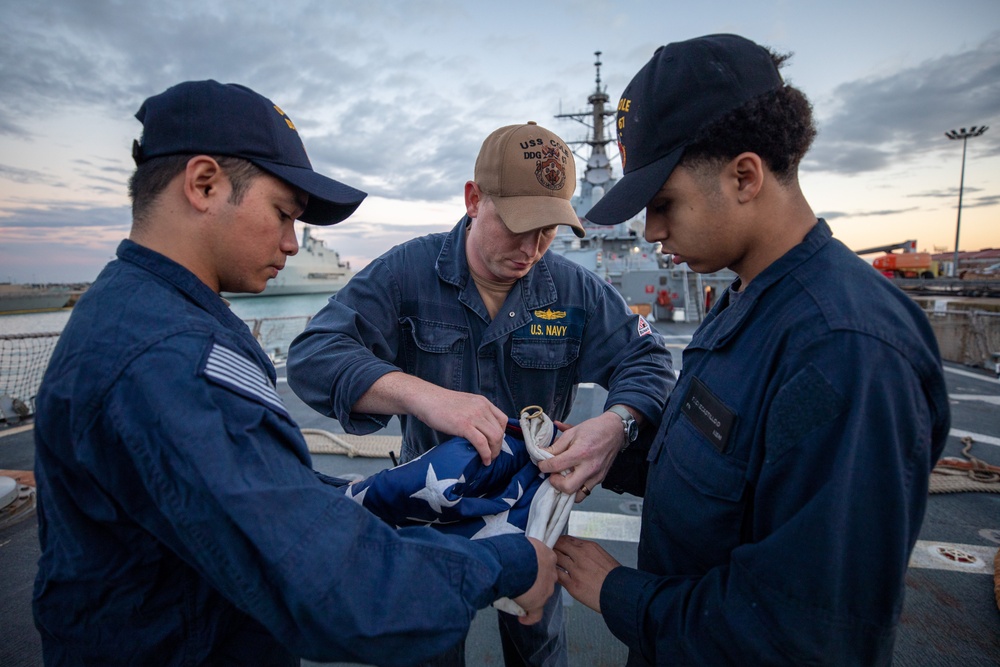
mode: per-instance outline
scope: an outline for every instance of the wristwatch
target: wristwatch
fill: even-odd
[[[634,417],[624,405],[616,404],[608,408],[607,411],[616,414],[622,419],[624,432],[624,441],[620,451],[624,451],[638,438],[638,425]]]

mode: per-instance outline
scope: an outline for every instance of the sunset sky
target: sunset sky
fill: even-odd
[[[315,169],[371,193],[349,221],[317,232],[357,269],[391,246],[419,234],[450,228],[464,212],[460,196],[484,137],[498,126],[534,120],[570,141],[584,138],[586,128],[555,114],[583,110],[594,87],[594,51],[602,50],[602,81],[614,103],[629,80],[659,45],[710,33],[733,32],[794,55],[782,74],[813,101],[820,134],[801,168],[800,181],[815,212],[829,221],[836,236],[854,249],[917,238],[919,249],[953,251],[963,142],[947,140],[944,131],[977,125],[993,126],[981,137],[968,141],[960,248],[1000,247],[1000,1],[958,0],[947,4],[925,0],[703,2],[645,1],[462,2],[457,0],[235,2],[40,0],[0,4],[0,186],[0,282],[92,281],[128,231],[131,216],[125,187],[133,166],[129,148],[142,129],[133,115],[145,98],[183,80],[210,78],[248,85],[280,105],[297,124]]]

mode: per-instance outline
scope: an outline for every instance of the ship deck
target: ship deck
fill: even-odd
[[[993,562],[1000,540],[1000,493],[960,492],[930,495],[927,513],[906,580],[906,596],[893,662],[894,666],[962,665],[968,667],[1000,664],[1000,614],[994,594]],[[0,529],[0,645],[0,666],[17,667],[41,664],[40,640],[31,620],[30,598],[39,550],[34,516]],[[952,431],[944,456],[962,457],[963,435],[973,437],[972,455],[990,464],[1000,466],[1000,379],[956,364],[946,363],[946,376],[953,409]],[[573,511],[570,532],[596,538],[620,563],[635,566],[641,498],[621,496],[599,488]],[[607,629],[600,616],[565,595],[571,665],[623,665],[627,650]],[[469,665],[502,665],[494,611],[485,609],[476,616],[466,645]],[[0,470],[31,470],[34,460],[31,426],[0,430]],[[391,464],[385,459],[316,454],[313,461],[317,470],[333,475],[369,475]],[[342,432],[337,422],[319,415],[300,402],[281,379],[278,391],[301,427]],[[578,422],[601,411],[606,393],[598,387],[585,386],[580,389],[570,422]],[[661,322],[656,324],[674,355],[675,367],[680,367],[680,354],[695,326],[688,323]],[[399,434],[398,424],[394,419],[386,432]]]

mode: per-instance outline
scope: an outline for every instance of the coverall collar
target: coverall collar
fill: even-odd
[[[276,378],[273,366],[251,333],[245,322],[232,312],[223,298],[199,279],[189,270],[176,262],[157,252],[128,239],[123,239],[117,249],[116,254],[119,260],[138,266],[173,286],[199,307],[206,311],[229,328],[245,336],[252,345],[248,347],[255,352],[273,382]]]
[[[827,223],[820,217],[801,242],[762,271],[746,288],[732,305],[729,296],[731,290],[737,289],[741,285],[739,279],[733,282],[724,295],[711,310],[696,333],[692,341],[694,347],[708,349],[716,349],[725,345],[728,341],[740,328],[764,293],[772,286],[779,282],[811,257],[830,241],[832,233]],[[724,311],[726,317],[719,317]]]

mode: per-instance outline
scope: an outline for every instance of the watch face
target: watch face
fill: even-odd
[[[638,433],[638,429],[637,424],[634,420],[628,421],[627,432],[627,437],[629,442],[633,442],[637,439]]]

